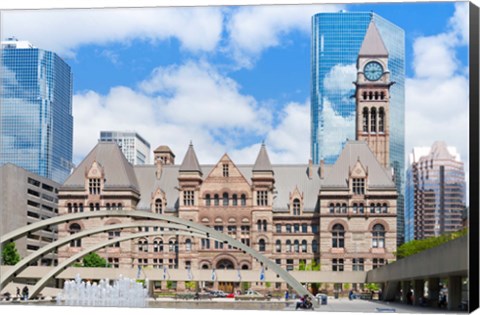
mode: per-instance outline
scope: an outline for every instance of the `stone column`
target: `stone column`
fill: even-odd
[[[410,281],[403,281],[401,282],[402,292],[402,302],[406,304],[410,303],[407,300],[407,294],[410,290]]]
[[[448,277],[448,296],[447,301],[449,310],[458,310],[461,303],[462,295],[462,278],[459,276],[452,276]]]
[[[418,280],[418,279],[414,281],[414,300],[413,304],[416,305],[420,305],[420,300],[424,295],[424,281],[422,280]]]
[[[428,281],[428,297],[431,306],[436,307],[438,306],[439,299],[440,285],[440,279],[438,278],[429,278]]]
[[[179,292],[184,292],[186,289],[185,285],[185,281],[177,281],[177,287],[176,291]]]

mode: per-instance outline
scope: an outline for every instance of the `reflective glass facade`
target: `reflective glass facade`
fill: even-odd
[[[0,165],[6,163],[12,163],[29,171],[61,183],[65,180],[70,173],[72,165],[73,120],[72,113],[72,76],[70,67],[59,57],[54,53],[31,47],[25,48],[18,48],[14,45],[2,45],[3,49],[0,51],[1,67],[0,124],[1,128],[0,149]]]
[[[405,223],[405,237],[406,241],[431,237],[463,229],[462,220],[462,215],[466,205],[466,188],[464,166],[454,148],[447,148],[443,142],[436,142],[426,155],[421,153],[425,148],[415,148],[410,157],[411,163],[407,171]]]
[[[311,78],[311,152],[313,163],[318,164],[322,159],[328,164],[334,163],[348,139],[355,139],[355,99],[351,97],[354,93],[355,87],[352,82],[356,81],[356,63],[359,51],[371,19],[373,19],[389,52],[389,69],[391,73],[391,80],[396,83],[391,87],[390,112],[390,164],[395,170],[395,179],[399,196],[397,204],[398,242],[403,243],[404,217],[404,199],[403,194],[404,188],[404,107],[405,47],[405,35],[402,29],[374,13],[366,12],[340,12],[336,13],[320,13],[312,17]]]

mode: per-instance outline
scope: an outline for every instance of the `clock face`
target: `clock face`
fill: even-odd
[[[383,68],[381,64],[375,61],[370,61],[372,62],[367,63],[364,68],[364,74],[367,79],[371,81],[374,81],[379,80],[383,73]]]

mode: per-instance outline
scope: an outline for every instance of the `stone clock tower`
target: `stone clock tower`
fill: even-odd
[[[356,139],[366,141],[379,162],[385,167],[389,168],[389,101],[390,97],[389,90],[393,82],[390,81],[390,73],[388,69],[388,52],[377,28],[372,20],[368,28],[357,59],[357,79],[354,83],[356,86]]]

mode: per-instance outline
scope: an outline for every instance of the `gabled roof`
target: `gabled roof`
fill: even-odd
[[[368,187],[373,188],[395,188],[395,185],[392,179],[392,174],[379,163],[375,155],[370,149],[365,141],[348,141],[337,160],[330,168],[326,168],[325,176],[321,187],[342,188],[348,188],[349,171],[353,169],[359,160],[368,173]]]
[[[130,188],[139,191],[138,183],[132,166],[125,157],[116,142],[104,142],[100,141],[85,158],[67,179],[63,185],[64,188],[75,187],[85,187],[85,172],[89,170],[92,165],[95,161],[103,167],[105,176],[104,189],[113,188]]]
[[[179,171],[190,172],[190,171],[194,171],[202,173],[202,171],[192,144],[190,143],[189,147],[182,163],[180,167]]]
[[[258,155],[255,163],[252,170],[255,172],[256,171],[273,171],[273,169],[264,143],[262,145]]]
[[[375,24],[372,19],[369,25],[363,42],[359,52],[359,57],[362,56],[388,57],[388,51],[378,30]]]

